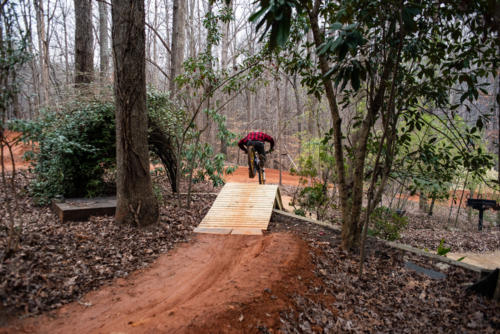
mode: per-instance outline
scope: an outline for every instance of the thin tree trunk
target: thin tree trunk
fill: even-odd
[[[282,135],[281,126],[281,115],[280,100],[280,96],[279,77],[279,73],[276,73],[275,79],[276,95],[277,114],[276,121],[277,140],[278,152],[279,177],[279,184],[281,187],[282,183],[282,172],[281,155],[282,151],[281,146]]]
[[[498,184],[500,184],[500,69],[497,69],[497,77],[495,81],[494,90],[494,95],[495,93],[493,105],[494,105],[494,111],[497,115],[498,127],[497,131],[498,131],[497,147],[498,157],[498,166],[497,170],[498,174]],[[497,225],[500,225],[500,210],[498,210],[497,213]]]
[[[108,15],[107,4],[101,1],[98,2],[99,12],[99,28],[100,50],[100,78],[102,83],[107,82],[108,77],[109,73],[109,52],[108,23],[107,19]]]
[[[428,213],[428,216],[432,216],[433,214],[433,210],[436,198],[434,197],[436,196],[432,196],[431,198],[431,202]]]
[[[223,33],[222,37],[221,54],[221,66],[222,70],[228,70],[229,61],[228,63],[229,40],[230,26],[230,21],[227,22],[223,22],[222,27]],[[227,156],[227,146],[225,138],[221,138],[220,143],[220,152]],[[228,4],[227,3],[228,8],[232,8],[232,0],[230,0]],[[224,115],[226,114],[225,108],[221,109],[221,114]]]
[[[462,205],[464,194],[466,187],[469,175],[469,171],[467,171],[466,177],[464,183],[463,189],[460,200],[457,210],[457,214],[455,220],[455,227],[457,226],[459,214],[460,214],[460,210]],[[473,194],[470,194],[471,197],[469,198],[472,198]]]
[[[144,2],[132,0],[112,0],[112,19],[113,25],[112,36],[114,55],[115,78],[116,127],[117,145],[117,206],[115,218],[117,223],[134,224],[141,226],[152,224],[158,222],[159,212],[158,204],[153,194],[149,168],[149,156],[147,132],[146,88],[145,75],[145,21]]]
[[[177,90],[177,86],[175,82],[175,79],[177,75],[181,74],[182,70],[182,65],[184,57],[185,33],[185,0],[173,0],[173,23],[172,40],[171,53],[170,76],[170,84],[169,89],[171,93],[171,96],[174,96]]]
[[[63,25],[64,39],[64,43],[65,55],[64,53],[65,61],[65,81],[66,85],[69,85],[71,81],[70,78],[69,56],[68,39],[67,22],[67,18],[68,14],[66,10],[66,8],[61,8],[62,13],[63,17]]]
[[[49,97],[49,81],[48,46],[46,34],[43,0],[34,0],[36,16],[38,38],[38,42],[40,62],[41,80],[40,99],[40,103],[44,105],[48,103]]]

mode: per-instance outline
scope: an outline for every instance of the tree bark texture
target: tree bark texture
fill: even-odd
[[[185,33],[185,9],[186,7],[185,0],[173,0],[173,28],[172,35],[171,58],[170,78],[170,82],[169,89],[172,95],[176,92],[176,88],[175,77],[182,72],[182,65],[184,57]]]
[[[92,22],[92,9],[91,0],[74,0],[75,12],[75,84],[84,84],[92,82],[93,72],[93,45]]]
[[[329,70],[328,60],[322,55],[318,55],[319,62],[321,71],[323,75],[322,79],[333,123],[333,133],[334,153],[336,164],[336,170],[338,179],[340,200],[342,211],[343,222],[342,231],[342,247],[345,249],[351,249],[356,243],[359,236],[359,214],[356,218],[351,215],[350,209],[352,205],[352,201],[349,197],[348,189],[346,181],[346,173],[344,165],[344,156],[342,144],[341,120],[335,94],[331,80],[327,79],[325,75]],[[318,8],[314,8],[309,12],[309,16],[315,45],[318,47],[323,43],[323,37],[319,26],[318,17]]]
[[[342,130],[341,125],[342,121],[336,99],[336,95],[331,80],[325,77],[330,68],[327,58],[323,55],[317,55],[319,63],[326,95],[333,124],[333,136],[334,152],[339,188],[340,201],[343,221],[342,230],[342,248],[349,250],[358,245],[360,240],[362,227],[360,218],[362,207],[364,174],[367,151],[367,142],[372,127],[382,107],[387,88],[387,83],[395,65],[395,59],[400,51],[391,47],[390,54],[384,63],[379,85],[367,108],[367,112],[358,131],[351,138],[353,153],[353,157],[349,160],[347,169],[345,165],[344,152],[342,142]],[[309,10],[309,18],[315,46],[318,48],[324,41],[323,33],[320,28],[318,20],[320,0]]]
[[[149,169],[149,159],[147,129],[148,124],[146,104],[145,59],[145,16],[143,0],[114,0],[112,8],[112,20],[113,24],[112,39],[114,53],[115,75],[116,129],[117,145],[117,206],[115,218],[117,223],[134,224],[141,226],[149,225],[158,221],[159,212],[158,205],[152,190],[152,184]]]
[[[47,36],[45,25],[45,18],[43,2],[42,0],[34,0],[35,7],[37,27],[37,31],[39,51],[40,64],[41,78],[41,82],[42,86],[40,90],[40,104],[47,104],[49,97],[49,52]]]
[[[103,2],[98,2],[99,10],[99,28],[100,50],[100,74],[101,82],[107,81],[109,69],[109,57],[110,59],[109,50],[108,25],[107,19],[108,15],[107,5]]]

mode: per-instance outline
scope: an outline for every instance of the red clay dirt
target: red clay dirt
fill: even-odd
[[[240,166],[231,174],[224,176],[226,182],[252,183],[258,183],[258,178],[249,178],[248,167],[244,166]],[[288,172],[282,171],[282,184],[286,185],[297,186],[299,185],[300,176],[292,175]],[[275,169],[266,168],[265,171],[267,184],[279,184],[279,170]]]
[[[316,280],[312,273],[312,268],[306,243],[296,236],[286,233],[275,233],[262,236],[250,236],[198,235],[194,240],[159,258],[151,267],[134,273],[126,279],[118,279],[110,285],[88,294],[79,302],[66,305],[53,313],[11,324],[8,328],[0,329],[0,333],[195,333],[220,332],[225,333],[258,332],[255,319],[269,319],[264,325],[268,328],[279,329],[279,312],[289,304],[290,292],[304,290],[307,283]]]
[[[11,145],[12,153],[14,160],[14,164],[16,169],[27,169],[31,164],[23,159],[24,153],[32,149],[31,145],[18,142],[21,133],[9,131],[4,131],[5,140]],[[4,165],[5,171],[12,171],[13,167],[11,156],[7,146],[3,146]],[[0,167],[0,173],[1,171],[1,165]]]

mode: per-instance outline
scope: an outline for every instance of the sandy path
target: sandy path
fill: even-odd
[[[446,257],[456,260],[460,258],[465,257],[462,262],[477,266],[488,269],[493,269],[500,268],[500,250],[488,253],[448,253]]]
[[[294,235],[277,233],[258,237],[248,236],[235,236],[199,235],[192,242],[181,246],[171,253],[161,257],[149,268],[132,274],[129,278],[116,280],[114,284],[88,294],[78,303],[73,303],[63,307],[50,316],[46,315],[13,325],[2,332],[11,333],[168,333],[188,332],[201,324],[212,322],[226,312],[263,294],[263,290],[278,282],[298,264],[307,252],[305,244]],[[211,324],[217,328],[218,324]]]
[[[228,182],[253,183],[258,183],[258,177],[253,178],[249,178],[247,166],[239,166],[234,173],[224,176],[225,181]],[[279,184],[279,170],[267,168],[265,169],[266,177],[266,184]],[[296,175],[292,175],[284,170],[282,173],[282,183],[285,185],[298,186],[300,177]]]

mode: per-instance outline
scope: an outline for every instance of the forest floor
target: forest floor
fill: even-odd
[[[0,313],[1,333],[171,333],[282,333],[391,332],[461,332],[494,333],[500,330],[500,304],[479,296],[465,293],[465,288],[477,279],[477,275],[458,267],[439,265],[425,258],[390,248],[372,238],[368,246],[369,253],[362,279],[358,278],[359,254],[348,254],[339,249],[340,237],[337,232],[317,225],[273,218],[268,232],[263,237],[196,235],[192,233],[214,200],[216,196],[196,194],[191,209],[179,208],[169,193],[164,179],[156,178],[154,183],[163,185],[161,218],[158,226],[145,229],[115,225],[111,217],[94,217],[85,222],[59,223],[56,216],[46,207],[35,207],[24,191],[20,202],[22,217],[30,223],[23,230],[19,251],[0,264]],[[434,279],[407,268],[408,261],[444,273],[446,279]],[[30,174],[20,174],[17,180],[18,189],[25,189]],[[214,191],[205,185],[197,185],[196,192]],[[6,228],[1,228],[0,244],[6,241]]]
[[[348,254],[339,249],[340,237],[337,232],[317,225],[273,218],[268,231],[263,237],[198,235],[192,233],[215,199],[215,195],[195,194],[190,210],[178,204],[169,192],[166,180],[156,176],[153,181],[163,189],[160,195],[161,207],[160,225],[145,229],[116,225],[111,217],[92,217],[89,221],[61,224],[49,208],[34,206],[26,191],[31,175],[21,170],[15,184],[20,193],[20,219],[25,221],[19,250],[0,264],[0,333],[171,333],[266,333],[409,332],[461,332],[494,333],[500,330],[500,304],[479,296],[466,293],[465,288],[478,279],[476,274],[457,267],[439,264],[428,259],[390,248],[375,239],[370,239],[368,256],[362,278],[358,278],[359,254]],[[467,252],[487,252],[500,250],[498,234],[492,232],[464,234],[447,230],[446,242],[456,250]],[[434,249],[441,232],[432,220],[412,217],[414,229],[403,235],[403,242],[422,248]],[[407,268],[409,262],[444,273],[447,278],[435,279]],[[290,195],[298,183],[297,177],[283,173],[283,193]],[[248,181],[247,168],[240,168],[228,181]],[[267,183],[279,183],[279,172],[267,169]],[[5,248],[7,229],[3,223],[0,227],[0,250]],[[218,192],[207,185],[199,183],[193,191],[200,193]],[[0,206],[0,216],[5,217],[4,206]],[[4,193],[0,192],[0,202],[4,202]]]

